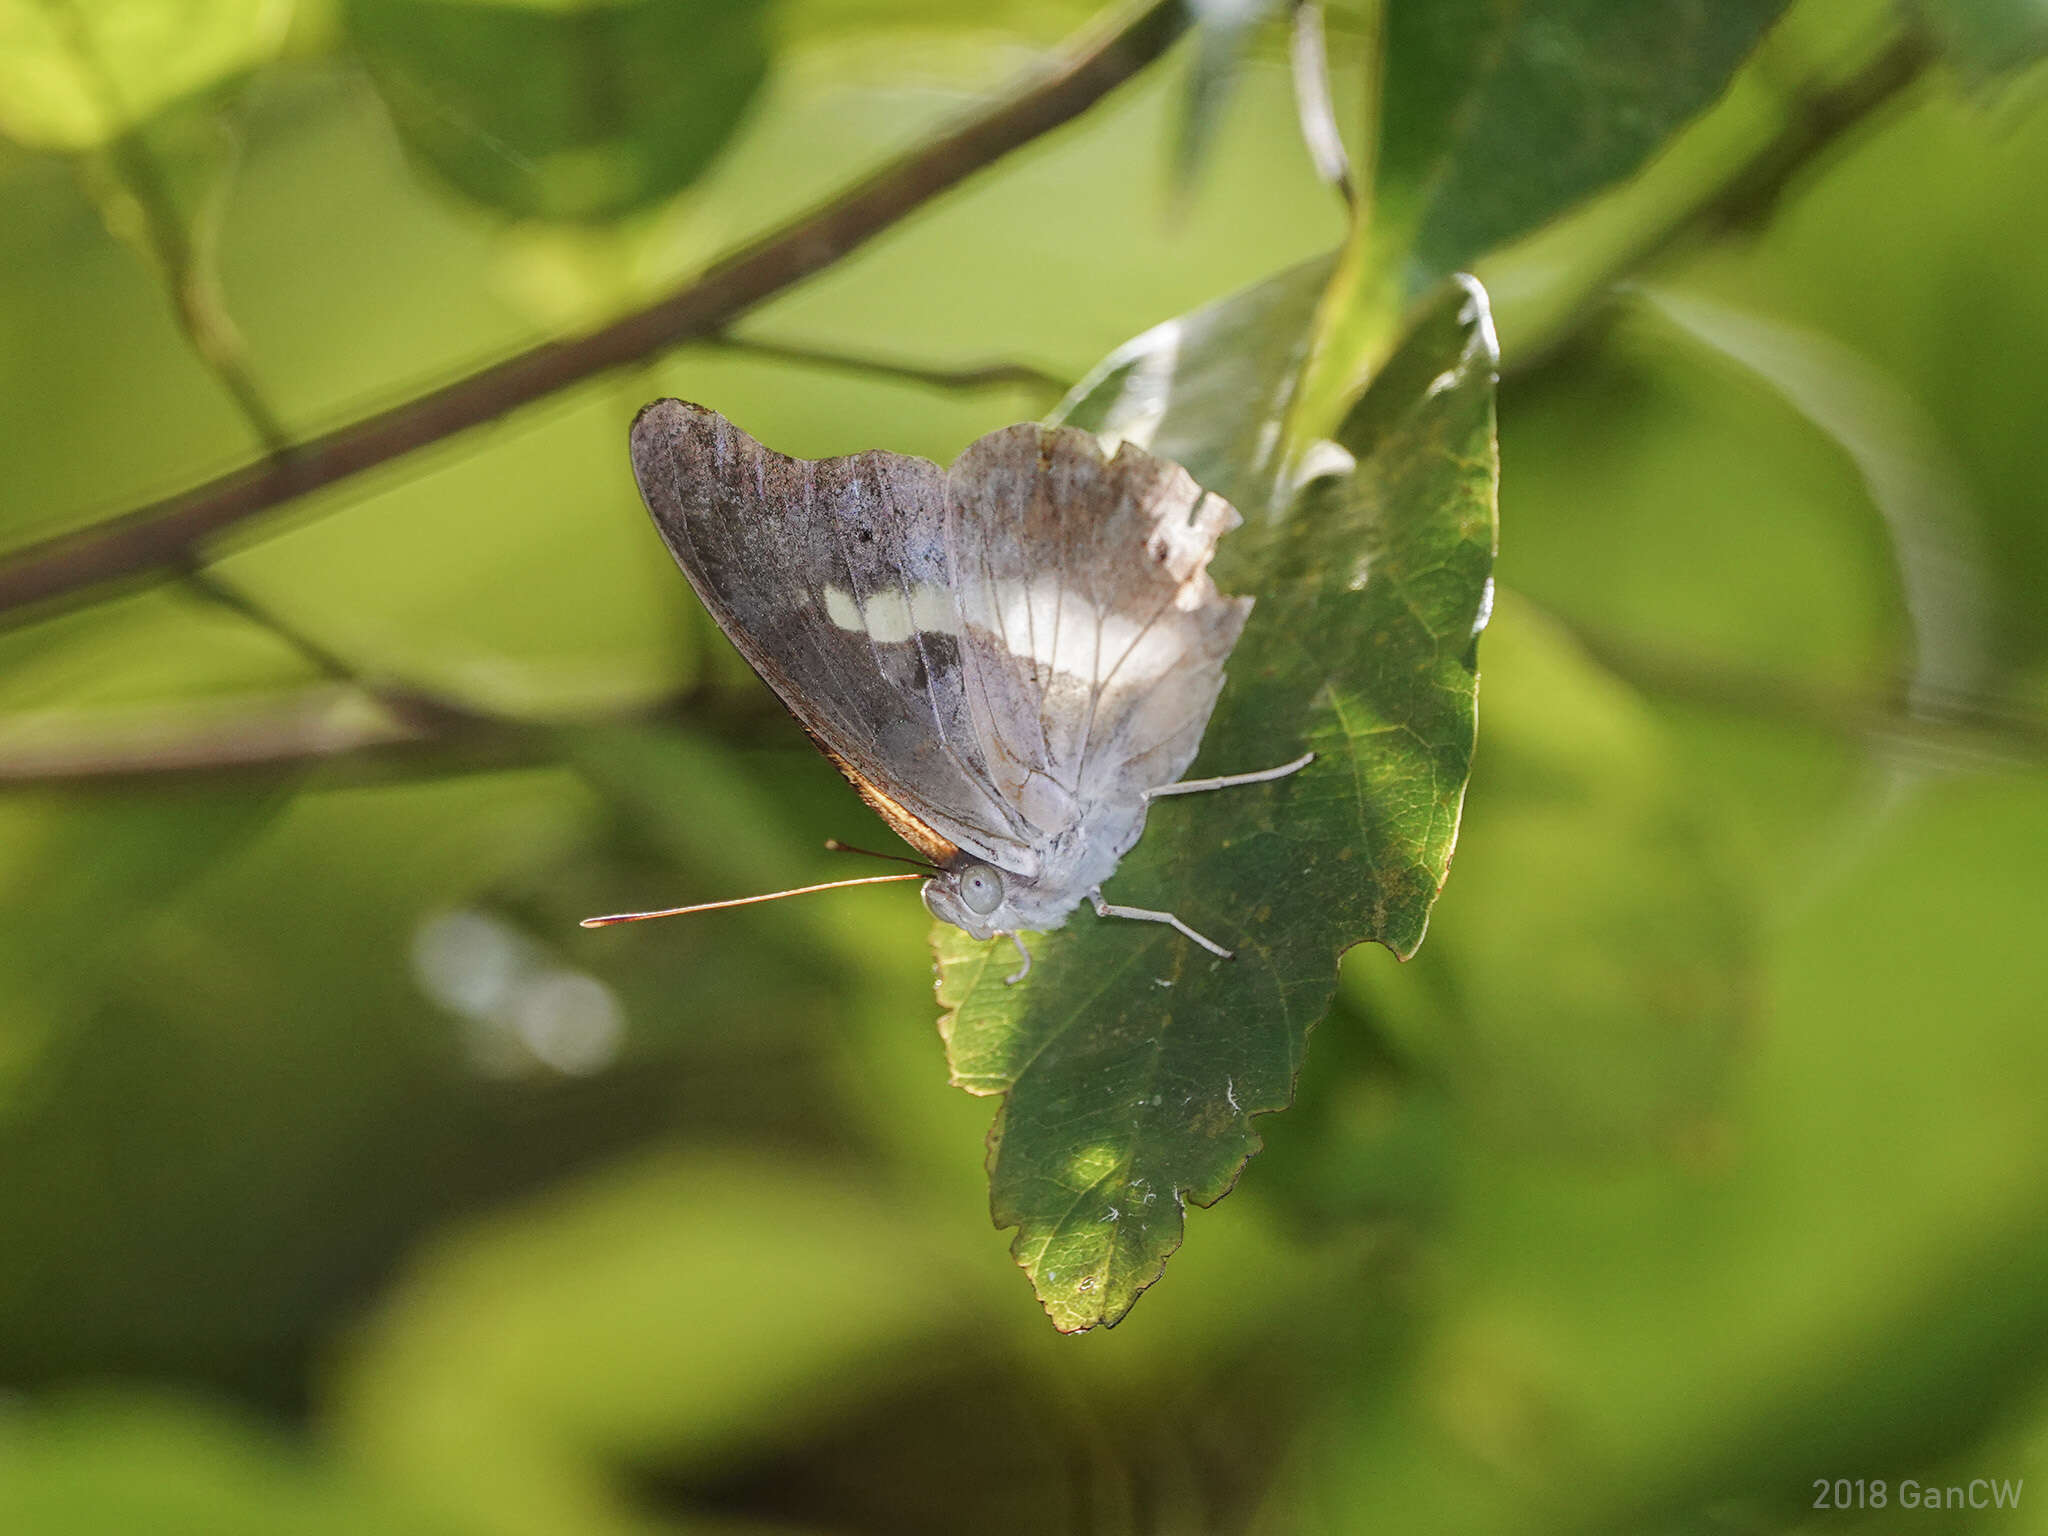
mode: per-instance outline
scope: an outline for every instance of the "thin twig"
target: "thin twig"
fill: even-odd
[[[307,661],[319,673],[335,681],[359,684],[364,680],[356,667],[337,652],[263,606],[215,572],[197,565],[180,572],[187,586],[200,598],[250,621],[271,632]]]
[[[757,339],[723,332],[701,338],[699,345],[781,361],[896,380],[948,390],[1025,389],[1056,399],[1064,395],[1072,382],[1025,363],[1003,362],[956,369],[941,369],[865,355]]]
[[[454,382],[184,493],[83,530],[29,547],[0,566],[0,613],[177,563],[202,542],[273,507],[413,452],[609,369],[643,359],[681,341],[713,334],[759,303],[832,265],[933,198],[1004,155],[1079,115],[1162,53],[1185,27],[1182,0],[1147,0],[1068,52],[1052,72],[1000,103],[898,158],[826,204],[724,257],[677,292],[587,335],[538,345]]]
[[[496,718],[453,699],[393,679],[377,677],[216,572],[194,561],[180,567],[181,579],[198,597],[265,629],[295,651],[325,679],[348,685],[378,706],[394,722],[419,735],[496,724]]]

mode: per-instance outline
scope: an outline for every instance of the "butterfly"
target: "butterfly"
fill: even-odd
[[[1021,933],[1056,929],[1085,899],[1097,914],[1165,923],[1222,959],[1231,953],[1170,913],[1109,903],[1100,889],[1141,834],[1152,799],[1280,778],[1309,764],[1312,752],[1274,769],[1180,782],[1196,753],[1253,600],[1221,595],[1207,572],[1219,536],[1240,524],[1238,513],[1176,465],[1125,442],[1110,457],[1086,431],[1021,423],[974,441],[950,467],[882,450],[811,462],[780,455],[708,408],[668,398],[644,407],[630,431],[634,476],[661,538],[719,627],[867,803],[920,855],[927,873],[871,879],[920,879],[927,908],[979,940],[1010,936],[1030,969]],[[588,919],[589,927],[704,908]]]

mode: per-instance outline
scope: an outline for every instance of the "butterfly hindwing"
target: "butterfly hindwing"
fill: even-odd
[[[1107,461],[1092,435],[1073,429],[1022,425],[990,434],[966,449],[949,474],[949,531],[968,662],[969,697],[998,791],[1046,832],[1081,817],[1138,809],[1143,790],[1176,781],[1191,763],[1222,684],[1224,667],[1252,601],[1223,597],[1206,572],[1217,538],[1240,522],[1230,505],[1204,492],[1183,469],[1126,443]]]

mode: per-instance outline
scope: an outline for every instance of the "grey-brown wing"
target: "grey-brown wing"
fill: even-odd
[[[903,811],[978,858],[1026,876],[1037,872],[1030,827],[994,787],[976,737],[962,674],[959,611],[948,581],[943,471],[927,460],[881,452],[809,462],[774,453],[713,411],[678,400],[661,400],[642,410],[630,434],[635,476],[660,535],[704,604],[746,660],[897,830],[931,852],[895,812]]]
[[[1203,491],[1181,467],[1124,443],[1108,461],[1090,433],[1024,425],[999,430],[971,445],[949,472],[951,580],[962,614],[967,702],[994,789],[1033,825],[1053,835],[1087,816],[1131,814],[1130,836],[1142,818],[1141,791],[1180,779],[1195,755],[1252,600],[1222,596],[1206,571],[1218,537],[1241,521],[1228,503]]]

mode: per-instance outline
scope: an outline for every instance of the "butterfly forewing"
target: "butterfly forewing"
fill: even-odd
[[[1034,868],[1030,845],[1013,809],[993,792],[969,723],[957,646],[958,614],[944,574],[944,472],[926,460],[882,452],[811,463],[769,451],[714,412],[671,399],[643,409],[631,432],[635,477],[662,538],[703,602],[742,655],[864,794],[871,786],[890,803],[883,813],[907,837],[901,818],[912,817],[942,841],[1026,875]]]

